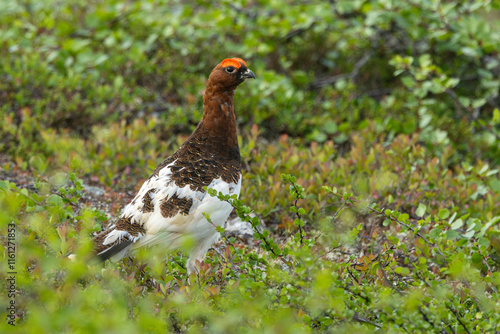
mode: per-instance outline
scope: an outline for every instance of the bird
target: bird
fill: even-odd
[[[233,103],[235,89],[247,79],[256,77],[242,58],[226,58],[214,68],[209,76],[203,98],[203,117],[191,135],[171,156],[167,157],[157,166],[130,203],[125,206],[116,222],[93,237],[93,245],[94,257],[103,262],[108,259],[117,261],[126,256],[132,256],[139,248],[152,246],[163,247],[170,251],[177,249],[182,245],[182,239],[189,235],[194,240],[186,266],[188,275],[197,272],[196,262],[204,260],[209,249],[221,236],[214,226],[223,226],[232,211],[231,204],[209,195],[205,189],[213,188],[220,193],[239,196],[242,182],[240,151],[237,138],[237,127]],[[204,213],[209,215],[210,223]]]

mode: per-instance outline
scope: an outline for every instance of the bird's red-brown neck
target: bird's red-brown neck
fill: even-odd
[[[200,124],[208,134],[210,138],[218,143],[218,145],[226,146],[231,151],[238,147],[236,121],[233,107],[234,89],[225,89],[219,86],[214,86],[209,84],[203,97],[204,103],[204,112],[202,120]]]
[[[221,158],[226,159],[240,163],[240,156],[237,135],[236,121],[233,107],[234,89],[224,89],[218,85],[211,85],[210,81],[203,97],[204,103],[204,113],[202,119],[193,133],[185,144],[189,146],[197,146],[202,151],[208,151],[208,153],[215,154]]]
[[[215,90],[208,87],[203,97],[204,103],[204,108],[203,121],[206,128],[212,136],[236,137],[236,121],[233,106],[234,90]]]

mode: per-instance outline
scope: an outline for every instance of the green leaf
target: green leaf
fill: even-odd
[[[482,262],[483,261],[483,257],[480,253],[474,252],[471,256],[471,258],[472,262],[478,264]]]
[[[456,220],[453,224],[452,224],[450,228],[453,230],[456,230],[463,226],[464,223],[463,222],[461,219]]]
[[[500,194],[500,180],[497,178],[493,178],[489,183],[490,188],[495,192],[498,194]]]
[[[448,230],[446,233],[446,237],[451,240],[455,239],[460,235],[459,232],[458,232],[454,230]]]
[[[419,62],[420,67],[424,68],[428,67],[432,64],[432,60],[430,55],[428,54],[424,54],[420,56],[418,60]]]
[[[433,229],[429,232],[429,237],[433,238],[434,239],[438,237],[441,233],[444,230],[440,227],[437,227]]]
[[[405,213],[401,214],[400,214],[398,218],[400,220],[403,222],[405,222],[409,219],[409,215]]]
[[[477,242],[479,246],[481,246],[486,248],[490,246],[490,240],[488,238],[484,237],[479,237]]]
[[[64,205],[64,201],[63,200],[59,195],[53,194],[47,199],[47,203],[50,203],[55,205],[60,206]]]
[[[454,222],[456,215],[457,217],[457,212],[454,212],[451,216],[448,221],[449,224],[452,224]]]
[[[323,127],[323,128],[325,132],[331,135],[336,133],[338,129],[338,127],[336,123],[332,121],[327,121]]]
[[[395,273],[406,276],[410,274],[410,270],[408,268],[404,267],[396,267],[394,271],[395,271]]]
[[[463,235],[465,238],[469,239],[474,236],[475,232],[476,231],[472,230],[468,232]]]
[[[492,121],[493,124],[499,124],[500,122],[500,110],[497,108],[495,108],[493,112]]]
[[[40,173],[43,174],[47,168],[48,166],[47,160],[38,156],[32,156],[29,161],[30,165],[36,170]]]
[[[480,232],[479,234],[478,232],[478,237],[483,237],[491,227],[499,222],[500,222],[500,216],[495,216],[497,217],[494,217],[487,223],[483,226]]]
[[[420,203],[418,207],[415,212],[415,214],[419,217],[423,217],[426,211],[426,205],[425,205],[421,203]]]
[[[450,213],[448,209],[441,209],[438,214],[439,218],[445,220],[443,219],[447,219],[450,215]]]
[[[408,88],[412,89],[413,88],[416,86],[416,81],[410,76],[405,76],[400,78],[403,84],[404,85]]]

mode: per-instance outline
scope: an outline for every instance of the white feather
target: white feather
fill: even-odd
[[[220,226],[224,224],[232,210],[232,206],[228,203],[211,196],[204,192],[192,190],[189,185],[178,187],[170,178],[172,172],[170,168],[175,161],[159,171],[158,175],[151,178],[143,184],[133,202],[127,205],[124,209],[121,217],[132,217],[132,222],[140,224],[145,230],[145,234],[137,237],[128,236],[135,242],[131,246],[113,256],[111,260],[117,260],[126,255],[129,250],[134,251],[141,247],[159,244],[171,250],[180,247],[181,237],[189,235],[194,238],[195,243],[188,264],[188,273],[194,272],[196,260],[203,260],[209,248],[220,236],[213,225],[206,220],[203,213],[209,214],[213,224]],[[175,216],[168,218],[162,216],[160,206],[163,202],[171,198],[174,194],[180,198],[187,198],[193,201],[188,215],[184,215],[179,212]],[[241,188],[241,174],[238,183],[228,183],[219,178],[212,181],[207,188],[212,188],[224,194],[235,194],[239,196]],[[142,198],[151,189],[157,189],[157,193],[152,196],[153,212],[142,213],[143,202]],[[129,234],[123,231],[116,231],[109,234],[103,244],[109,244]]]
[[[120,230],[114,230],[109,233],[108,234],[102,244],[105,245],[111,244],[116,241],[121,241],[124,237],[129,236],[130,240],[134,242],[138,240],[143,236],[140,232],[137,236],[132,236],[129,232]],[[97,254],[101,254],[107,250],[104,251]]]

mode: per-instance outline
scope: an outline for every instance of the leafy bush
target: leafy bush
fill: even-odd
[[[2,332],[256,332],[411,332],[472,333],[496,332],[499,325],[500,201],[500,113],[499,109],[500,39],[498,3],[486,1],[399,1],[373,0],[322,2],[245,1],[195,2],[157,0],[39,1],[0,1],[0,240],[5,260],[0,273]],[[187,278],[184,253],[165,254],[160,248],[141,251],[136,258],[102,266],[89,263],[91,244],[88,236],[113,220],[163,156],[171,153],[184,141],[201,117],[204,81],[214,65],[226,56],[242,56],[259,78],[240,87],[235,96],[244,184],[240,200],[209,192],[234,206],[233,220],[246,222],[253,232],[253,238],[241,238],[220,227],[222,237],[199,266],[200,274]],[[78,256],[75,263],[66,258],[70,251]],[[11,262],[11,248],[15,242],[15,262]],[[15,301],[15,311],[10,318],[11,299]],[[9,280],[15,274],[14,288]]]

